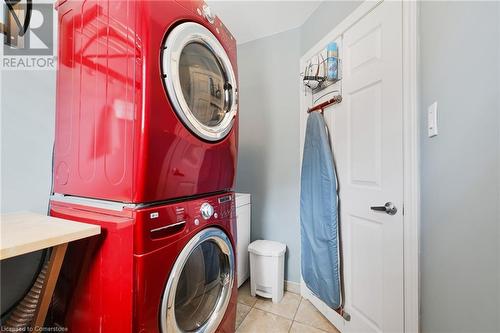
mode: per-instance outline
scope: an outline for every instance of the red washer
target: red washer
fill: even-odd
[[[131,203],[152,202],[232,190],[234,185],[237,154],[237,135],[238,127],[236,42],[224,25],[201,1],[162,1],[109,0],[105,1],[60,1],[57,6],[60,26],[57,83],[55,163],[55,193]]]
[[[127,208],[120,210],[115,207],[100,208],[88,206],[89,201],[61,202],[54,198],[51,202],[51,215],[83,222],[100,225],[103,233],[89,243],[83,241],[70,245],[55,292],[52,310],[52,320],[73,332],[177,332],[181,331],[234,332],[237,300],[235,249],[236,235],[234,193],[226,193],[201,199],[158,206]]]

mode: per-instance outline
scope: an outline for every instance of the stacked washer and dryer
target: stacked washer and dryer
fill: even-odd
[[[64,1],[55,4],[59,14],[59,48],[57,88],[56,139],[54,154],[54,193],[51,198],[51,215],[102,226],[102,236],[88,241],[75,242],[68,250],[52,304],[52,320],[74,332],[233,332],[236,312],[235,252],[236,232],[234,184],[236,169],[238,140],[236,42],[222,22],[201,1],[136,1],[132,0]]]

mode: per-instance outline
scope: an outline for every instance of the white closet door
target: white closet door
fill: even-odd
[[[345,261],[346,310],[352,317],[351,321],[345,323],[345,332],[403,332],[403,132],[402,89],[402,3],[385,1],[345,32],[343,42],[344,49],[343,98],[342,106],[333,112],[331,127],[340,181],[341,215]],[[382,206],[390,201],[398,209],[394,216],[382,211],[371,210],[371,206]]]

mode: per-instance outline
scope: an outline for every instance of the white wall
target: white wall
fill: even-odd
[[[240,131],[237,191],[252,193],[252,218],[251,235],[252,239],[266,239],[280,241],[287,244],[286,267],[286,279],[299,282],[300,276],[300,263],[299,190],[299,153],[298,149],[299,127],[298,109],[299,103],[298,61],[299,57],[299,31],[295,29],[246,43],[238,46],[238,60],[240,83]]]
[[[50,189],[52,148],[54,137],[55,105],[55,71],[25,71],[3,71],[1,77],[1,189],[0,211],[4,213],[22,210],[46,214]],[[5,310],[11,303],[20,297],[30,283],[39,261],[40,252],[0,261],[1,279],[1,313]]]
[[[421,2],[420,10],[421,134],[421,189],[422,193],[421,234],[421,326],[423,332],[500,332],[500,187],[500,52],[500,2],[466,2]],[[426,108],[434,101],[438,101],[439,136],[432,138],[426,136]]]
[[[332,30],[343,20],[359,6],[364,1],[356,0],[352,0],[348,1],[324,1],[313,13],[300,28],[301,42],[301,55],[305,54],[310,49],[325,35]]]
[[[420,45],[421,103],[422,163],[421,295],[422,306],[421,326],[423,332],[500,332],[500,87],[500,4],[496,2],[421,2],[420,7]],[[286,45],[278,44],[281,34],[242,45],[239,50],[240,79],[244,100],[241,105],[240,162],[238,180],[238,189],[253,193],[253,238],[287,240],[292,259],[287,262],[287,280],[296,281],[300,277],[298,215],[294,212],[299,202],[287,191],[299,187],[296,173],[299,168],[298,161],[290,161],[287,172],[291,174],[287,186],[282,185],[286,180],[267,165],[270,148],[265,146],[268,133],[287,125],[297,123],[295,119],[272,118],[267,112],[282,113],[276,105],[270,112],[266,107],[266,119],[261,114],[262,102],[275,106],[285,94],[295,99],[296,88],[285,81],[278,94],[273,95],[268,80],[259,80],[255,71],[269,63],[266,49],[288,57]],[[328,2],[321,5],[299,30],[301,55],[360,4]],[[426,137],[426,106],[436,100],[439,104],[439,136],[432,139]],[[299,142],[286,142],[282,148],[288,154],[294,145],[297,152]],[[281,209],[285,212],[286,225],[276,217]],[[331,20],[342,8],[346,11],[336,22]],[[275,200],[281,195],[286,202]],[[277,156],[283,156],[284,152],[276,151]],[[291,71],[298,73],[296,68],[290,67]],[[271,121],[265,125],[263,119]]]
[[[26,210],[42,213],[46,213],[50,189],[52,145],[54,139],[55,105],[55,71],[38,71],[2,71],[2,79],[1,92],[2,96],[1,147],[2,178],[1,189],[1,212],[6,212]]]
[[[285,279],[294,282],[300,282],[300,162],[299,151],[300,141],[299,110],[300,71],[299,64],[300,56],[353,11],[362,2],[354,1],[324,1],[313,13],[301,27],[271,36],[252,41],[238,46],[238,60],[240,84],[240,141],[237,186],[237,191],[252,193],[252,240],[265,239],[281,241],[287,244],[287,257],[285,267]]]

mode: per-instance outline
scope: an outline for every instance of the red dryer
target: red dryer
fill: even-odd
[[[146,333],[163,332],[211,332],[234,333],[237,295],[235,251],[236,233],[234,192],[194,200],[155,206],[124,207],[120,210],[115,206],[103,207],[89,206],[91,201],[77,201],[70,203],[52,198],[50,215],[101,226],[102,238],[79,241],[68,249],[55,292],[52,309],[53,322],[68,328],[69,332],[137,332]]]
[[[233,190],[237,156],[237,137],[238,125],[236,41],[224,25],[202,1],[140,1],[134,0],[70,1],[58,1],[59,41],[56,117],[56,138],[54,164],[54,191],[59,194],[131,203],[152,202]]]

